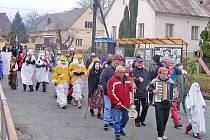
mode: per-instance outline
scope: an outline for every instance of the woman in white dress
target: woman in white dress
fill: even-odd
[[[198,83],[194,82],[191,87],[187,96],[186,101],[186,105],[187,113],[189,120],[190,124],[186,127],[185,132],[185,134],[189,134],[188,133],[192,128],[193,132],[193,136],[198,139],[201,139],[203,134],[206,132],[205,122],[205,118],[204,114],[205,110],[205,105],[206,105],[200,90],[200,87]]]
[[[33,89],[33,85],[32,78],[34,71],[34,67],[36,60],[33,54],[32,55],[32,50],[29,50],[27,53],[26,57],[24,58],[22,67],[21,72],[21,77],[24,90],[25,93],[26,89],[26,86],[29,85],[29,90],[30,88],[29,92],[35,91]]]

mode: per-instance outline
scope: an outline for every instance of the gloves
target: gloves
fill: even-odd
[[[79,76],[80,76],[80,73],[76,72],[73,72],[74,75]]]
[[[86,73],[84,72],[80,72],[80,75],[84,75]]]

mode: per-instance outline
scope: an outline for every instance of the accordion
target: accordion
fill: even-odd
[[[158,81],[160,82],[155,82],[155,91],[156,89],[159,93],[159,94],[154,96],[154,102],[161,102],[166,100],[169,101],[173,101],[174,99],[174,85],[173,83]]]

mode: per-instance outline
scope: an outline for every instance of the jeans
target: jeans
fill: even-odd
[[[111,102],[108,96],[106,95],[104,95],[104,124],[109,125],[109,123],[112,123],[112,115],[111,106]]]
[[[125,128],[125,127],[127,123],[129,118],[128,115],[128,111],[126,109],[122,108],[120,109],[112,109],[113,117],[113,122],[114,126],[113,124],[115,131],[115,135],[120,135],[120,131],[124,128]]]

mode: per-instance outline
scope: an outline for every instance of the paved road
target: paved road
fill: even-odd
[[[59,109],[56,103],[54,96],[54,90],[52,85],[48,85],[48,93],[36,92],[31,93],[27,92],[23,92],[21,81],[16,91],[12,91],[7,84],[7,79],[2,80],[4,81],[0,81],[3,86],[4,92],[8,100],[8,103],[15,123],[22,124],[27,127],[28,131],[33,135],[33,140],[110,140],[114,139],[113,130],[114,129],[110,129],[104,133],[103,126],[103,122],[95,117],[88,115],[87,119],[84,119],[84,116],[86,108],[85,105],[81,110],[69,104],[66,110]],[[147,120],[147,126],[138,128],[137,127],[136,140],[156,140],[156,127],[155,122],[154,107],[150,107],[149,110]],[[172,140],[189,140],[193,139],[192,134],[185,136],[183,132],[184,132],[184,128],[178,129],[173,128],[172,121],[173,120],[169,119],[168,124],[166,131],[166,135]],[[207,102],[206,120],[207,132],[210,132],[210,125],[210,102]],[[122,140],[132,140],[130,130],[131,127],[129,122],[125,130],[128,136],[122,137]],[[185,126],[187,123],[187,117],[181,114],[182,121]],[[210,140],[210,133],[207,133],[203,139],[204,140]],[[85,98],[88,91],[84,90]],[[87,103],[84,98],[83,105]]]

